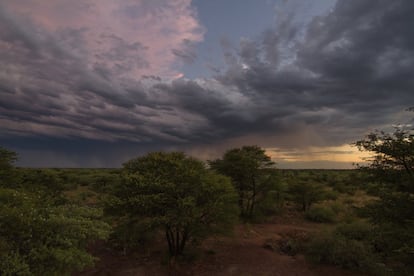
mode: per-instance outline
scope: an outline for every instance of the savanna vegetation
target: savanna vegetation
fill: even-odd
[[[163,264],[167,272],[180,266],[195,273],[202,268],[212,273],[224,271],[226,258],[233,260],[231,255],[242,257],[241,251],[244,245],[254,240],[255,250],[276,256],[306,256],[306,262],[320,266],[333,265],[357,273],[377,275],[412,275],[414,254],[414,136],[411,131],[399,128],[393,133],[375,132],[354,144],[361,150],[371,152],[372,157],[365,166],[360,166],[354,170],[279,170],[262,148],[253,145],[227,150],[221,158],[206,163],[179,152],[155,152],[127,161],[121,169],[40,169],[18,168],[14,166],[18,154],[0,147],[0,275],[67,275],[100,266],[99,257],[106,257],[102,250],[114,256],[141,258],[147,263],[156,262]],[[230,252],[229,244],[238,249]],[[218,267],[207,267],[208,262]]]

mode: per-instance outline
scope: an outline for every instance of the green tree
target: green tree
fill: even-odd
[[[212,169],[231,178],[233,184],[239,196],[238,201],[240,212],[240,216],[245,219],[251,219],[254,215],[255,209],[257,204],[271,188],[266,180],[265,182],[263,176],[264,171],[268,174],[270,168],[274,165],[269,156],[266,155],[264,150],[257,146],[246,146],[239,148],[231,149],[225,152],[222,159],[217,159],[213,161],[209,161],[209,164]]]
[[[302,211],[307,212],[313,204],[323,200],[327,198],[327,194],[323,185],[319,183],[309,179],[298,179],[293,183],[289,185],[289,192],[291,196],[292,200],[301,206]]]
[[[0,186],[4,185],[7,183],[14,181],[15,176],[14,165],[17,159],[17,154],[14,152],[1,147],[0,148]]]
[[[1,147],[0,148],[0,170],[7,169],[11,169],[16,161],[17,161],[17,154],[14,152]]]
[[[379,199],[362,210],[378,227],[376,248],[386,257],[405,264],[411,264],[414,253],[414,136],[413,131],[398,128],[392,133],[378,132],[372,133],[363,139],[354,143],[363,151],[367,151],[372,153],[372,158],[368,160],[369,164],[365,166],[360,166],[360,169],[369,174],[371,180],[376,187],[375,192]]]
[[[226,231],[234,224],[237,214],[236,195],[229,179],[208,170],[202,162],[187,156],[179,152],[166,153],[162,152],[154,152],[142,157],[131,160],[124,164],[124,181],[113,192],[112,197],[108,199],[106,209],[109,214],[117,215],[120,221],[133,224],[138,223],[147,225],[147,229],[162,229],[167,242],[170,256],[181,255],[189,241],[199,240],[214,232]]]
[[[362,151],[367,151],[373,154],[372,158],[368,160],[370,165],[366,166],[361,166],[360,168],[370,173],[374,180],[381,184],[382,188],[389,188],[396,190],[413,194],[414,192],[414,135],[412,131],[408,131],[403,129],[397,128],[393,133],[377,132],[369,134],[366,138],[356,142],[355,145]]]
[[[267,169],[263,169],[261,172],[257,182],[259,192],[256,197],[256,202],[254,212],[252,216],[255,221],[260,221],[269,215],[273,215],[278,212],[282,211],[284,206],[285,200],[288,195],[288,187],[286,182],[282,179],[279,171],[274,168],[269,168]]]

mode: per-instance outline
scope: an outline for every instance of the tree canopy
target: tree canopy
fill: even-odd
[[[376,195],[379,199],[362,210],[369,217],[372,222],[379,226],[377,233],[378,237],[377,249],[383,253],[388,259],[401,261],[406,264],[411,264],[414,251],[414,142],[414,136],[412,130],[406,130],[398,128],[392,133],[378,132],[372,133],[356,143],[360,150],[372,152],[373,156],[367,166],[359,167],[370,175],[370,181],[374,183],[376,189],[374,189]]]
[[[208,170],[203,163],[180,152],[153,152],[145,156],[133,159],[124,164],[124,180],[115,190],[106,207],[107,212],[118,216],[128,223],[135,222],[144,222],[149,229],[163,229],[168,246],[170,256],[176,256],[182,254],[187,243],[193,240],[200,239],[213,232],[225,230],[232,226],[237,216],[236,194],[228,178]]]
[[[1,147],[0,148],[0,170],[8,169],[12,168],[14,164],[17,159],[17,154],[14,152]]]
[[[274,163],[272,162],[270,157],[265,154],[265,150],[257,146],[244,146],[241,148],[236,148],[226,151],[221,159],[217,159],[213,161],[209,161],[209,164],[212,169],[231,178],[233,184],[239,195],[239,200],[238,200],[241,218],[252,218],[255,210],[258,199],[266,192],[269,187],[263,177],[264,173],[270,174],[265,170],[272,167]]]
[[[368,166],[363,166],[360,168],[367,170],[374,176],[376,180],[395,190],[403,191],[411,193],[414,193],[414,135],[412,131],[398,128],[393,133],[377,132],[369,134],[363,139],[355,143],[361,151],[367,151],[373,153],[373,157],[369,160],[370,162]]]

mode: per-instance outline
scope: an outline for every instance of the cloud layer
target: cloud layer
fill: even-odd
[[[228,147],[249,144],[290,149],[341,145],[354,141],[370,130],[387,126],[400,119],[400,112],[414,103],[414,27],[412,18],[414,2],[407,0],[339,0],[329,13],[315,17],[304,26],[295,21],[293,16],[278,16],[275,26],[252,38],[242,38],[237,46],[224,39],[221,42],[226,66],[212,78],[180,79],[179,63],[193,63],[197,56],[194,46],[202,40],[204,30],[197,18],[197,13],[190,0],[126,1],[49,1],[26,0],[0,4],[0,58],[2,65],[0,72],[0,140],[16,148],[39,149],[38,139],[58,141],[80,141],[76,160],[85,153],[79,152],[95,144],[94,151],[98,159],[100,150],[106,150],[106,160],[117,154],[107,165],[118,165],[123,157],[153,149],[183,149],[208,159]],[[57,146],[51,149],[64,155],[69,150]]]

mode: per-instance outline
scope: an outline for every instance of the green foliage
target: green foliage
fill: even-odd
[[[122,249],[125,255],[129,251],[139,249],[146,249],[151,243],[154,238],[156,233],[151,223],[148,219],[142,218],[139,220],[135,220],[125,216],[118,219],[116,225],[114,226],[113,231],[110,236],[110,240],[112,245],[116,248]]]
[[[210,167],[217,172],[230,177],[235,188],[239,196],[239,205],[241,218],[250,219],[254,216],[257,204],[262,201],[269,192],[275,191],[275,196],[279,191],[279,197],[282,191],[281,187],[278,187],[274,177],[269,169],[274,164],[271,160],[269,156],[266,155],[264,150],[257,146],[243,146],[245,147],[232,149],[225,152],[222,159],[219,159],[209,162]]]
[[[310,237],[308,232],[299,230],[295,230],[282,234],[282,238],[278,241],[278,247],[280,252],[287,255],[294,256],[300,253],[302,253],[305,249],[304,245],[308,242]]]
[[[14,152],[1,147],[0,148],[0,170],[8,170],[13,168],[14,164],[17,160],[17,154]]]
[[[44,197],[57,200],[63,200],[62,195],[64,188],[63,182],[58,173],[52,170],[48,169],[35,169],[31,170],[26,170],[20,174],[20,178],[18,184],[14,186],[25,190],[38,193],[42,193]]]
[[[370,224],[364,221],[356,221],[349,223],[341,224],[336,227],[335,232],[338,235],[340,235],[348,239],[356,240],[361,241],[368,241],[371,237],[374,230],[374,227]]]
[[[14,181],[15,175],[14,168],[14,164],[17,159],[17,154],[14,152],[0,147],[0,187],[1,187],[9,183]]]
[[[363,215],[369,217],[371,221],[377,224],[394,224],[399,227],[405,227],[413,223],[414,200],[414,196],[406,193],[396,192],[391,192],[387,193],[385,192],[381,194],[380,199],[371,203],[364,207],[361,211]]]
[[[15,275],[20,276],[33,275],[33,274],[30,270],[30,268],[22,256],[17,253],[12,251],[9,248],[7,254],[4,249],[0,249],[0,271],[1,275],[10,276]]]
[[[408,267],[409,265],[414,272],[414,267],[411,265],[414,254],[414,136],[413,131],[397,128],[393,134],[382,132],[371,133],[365,139],[355,142],[360,150],[372,152],[373,156],[369,165],[361,168],[370,178],[371,185],[371,190],[374,190],[379,199],[362,209],[362,213],[377,225],[376,238],[375,244],[378,252],[389,261],[393,263],[400,263]]]
[[[163,229],[168,244],[170,257],[182,254],[186,244],[190,241],[199,240],[212,233],[228,230],[235,222],[237,215],[236,195],[229,179],[206,169],[203,163],[178,152],[167,153],[155,152],[142,157],[136,158],[124,164],[125,175],[123,181],[114,191],[111,197],[107,200],[106,209],[107,213],[117,216],[121,220],[128,223],[139,222],[144,222],[149,229]]]
[[[336,214],[332,209],[332,208],[324,206],[312,206],[306,213],[306,214],[305,218],[311,221],[322,223],[331,223],[336,221]]]
[[[44,201],[39,195],[11,189],[0,189],[0,239],[4,241],[3,248],[8,249],[0,252],[2,274],[11,273],[9,268],[17,265],[23,271],[30,271],[29,274],[40,275],[65,275],[74,270],[78,270],[87,265],[92,265],[94,259],[86,252],[85,247],[88,241],[106,237],[109,231],[109,225],[99,221],[100,215],[99,211],[94,209],[63,205],[56,206]]]
[[[375,271],[377,266],[378,261],[373,251],[373,249],[370,243],[346,237],[337,232],[322,232],[311,238],[310,242],[307,245],[306,253],[309,259],[314,262],[324,264],[330,264],[339,266],[343,268],[364,271]]]
[[[110,193],[113,187],[114,187],[119,184],[121,178],[120,177],[120,172],[116,171],[109,171],[107,172],[101,172],[96,176],[92,182],[91,188],[95,191],[101,193]]]
[[[43,170],[18,170],[24,172],[23,176],[3,179],[0,184],[0,275],[68,275],[75,270],[79,270],[88,265],[93,265],[94,258],[88,254],[85,248],[88,242],[100,238],[105,238],[109,232],[109,225],[100,221],[101,215],[100,210],[63,204],[60,185],[58,176],[54,172]],[[1,151],[3,162],[1,169],[3,175],[18,171],[12,165],[16,155],[2,149]]]
[[[295,182],[289,186],[289,192],[291,196],[292,200],[301,206],[302,211],[307,212],[313,204],[319,202],[323,200],[328,199],[328,195],[324,186],[316,182],[311,181],[302,179]]]
[[[258,183],[261,192],[257,195],[256,202],[256,206],[254,211],[253,216],[250,220],[255,221],[263,221],[268,217],[282,212],[287,196],[287,192],[288,188],[286,183],[281,178],[278,172],[274,169],[268,169],[262,171],[258,179]]]
[[[402,129],[396,129],[394,133],[390,134],[383,132],[370,133],[366,138],[355,143],[361,151],[373,152],[373,156],[369,165],[361,168],[369,173],[374,181],[376,181],[379,186],[403,192],[414,193],[414,134],[410,131],[406,131]]]

